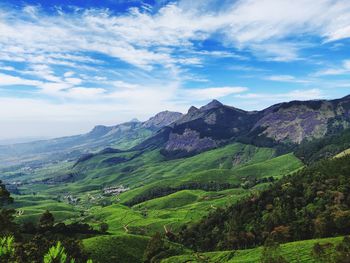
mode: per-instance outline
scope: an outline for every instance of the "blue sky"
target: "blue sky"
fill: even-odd
[[[350,94],[349,74],[350,70],[350,0],[250,0],[234,1],[204,0],[200,1],[184,0],[174,1],[104,0],[54,0],[48,1],[26,0],[2,0],[0,6],[0,138],[68,135],[87,131],[96,124],[110,125],[136,118],[143,120],[164,109],[186,112],[190,105],[200,106],[215,98],[227,104],[247,110],[257,110],[282,101],[333,98],[337,98]]]

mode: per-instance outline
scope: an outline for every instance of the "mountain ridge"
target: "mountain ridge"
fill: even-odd
[[[294,101],[279,103],[259,111],[246,111],[233,107],[225,105],[218,101],[214,100],[199,108],[194,107],[190,107],[187,113],[169,126],[146,140],[135,148],[138,149],[145,147],[154,147],[157,140],[158,147],[162,146],[162,153],[169,158],[185,157],[218,147],[229,142],[237,140],[239,141],[243,138],[248,139],[253,142],[263,141],[271,146],[274,144],[293,144],[297,145],[306,140],[318,139],[330,134],[335,133],[350,127],[350,96],[346,96],[342,98],[333,100],[324,100]]]
[[[66,159],[77,159],[82,155],[92,151],[99,151],[108,147],[129,148],[139,143],[164,126],[168,125],[173,121],[183,115],[179,112],[163,111],[143,122],[134,121],[134,120],[112,126],[96,125],[92,130],[87,133],[83,134],[30,142],[10,145],[0,145],[0,164],[3,163],[6,165],[16,165],[20,163],[25,163],[31,166],[36,166],[43,161],[44,162],[60,161]],[[37,155],[41,155],[38,160]]]

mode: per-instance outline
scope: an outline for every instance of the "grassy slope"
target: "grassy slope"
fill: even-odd
[[[195,253],[173,257],[163,260],[162,263],[174,263],[197,262],[209,262],[222,263],[226,262],[231,263],[253,263],[258,262],[261,256],[262,248],[258,246],[258,248],[244,250],[230,251],[215,252],[203,253]],[[343,237],[337,237],[335,238],[330,238],[307,240],[288,243],[281,245],[281,249],[282,255],[286,258],[288,262],[293,262],[312,263],[316,263],[311,256],[312,247],[316,242],[325,243],[329,242],[333,243],[337,243],[341,241]],[[203,261],[204,258],[208,261]]]
[[[25,222],[37,222],[42,214],[46,210],[50,210],[53,214],[57,222],[73,220],[79,216],[79,209],[68,204],[63,202],[59,202],[47,196],[43,195],[38,195],[34,196],[30,195],[18,196],[14,195],[15,203],[11,206],[16,209],[21,215],[16,218],[18,222],[22,223]]]
[[[147,201],[131,208],[121,205],[136,196],[154,187],[181,185],[186,182],[207,182],[211,181],[236,183],[242,182],[249,177],[254,177],[258,178],[272,176],[278,177],[297,169],[301,166],[300,161],[290,154],[274,158],[274,150],[267,148],[258,148],[253,146],[240,144],[233,144],[188,158],[168,161],[163,160],[157,151],[146,153],[126,163],[110,166],[102,162],[110,157],[123,156],[129,158],[135,156],[135,152],[99,155],[77,167],[78,173],[83,174],[81,179],[75,183],[69,183],[57,185],[31,185],[29,189],[44,193],[39,196],[22,196],[16,197],[16,207],[20,208],[24,207],[24,214],[17,219],[21,221],[36,221],[40,214],[47,209],[53,212],[59,221],[78,217],[83,210],[85,215],[79,218],[83,221],[97,225],[102,222],[108,222],[111,233],[126,233],[125,225],[132,232],[151,234],[157,231],[164,231],[164,226],[175,230],[182,224],[196,221],[217,207],[230,205],[250,192],[243,189],[233,189],[217,192],[207,192],[200,190],[185,190],[163,197]],[[105,184],[113,181],[117,184],[129,185],[132,189],[120,195],[120,201],[114,205],[103,207],[87,202],[87,193],[98,195]],[[83,199],[78,207],[55,201],[52,196],[63,195],[68,192]],[[141,166],[135,170],[126,173],[122,170],[131,166]]]
[[[347,149],[334,156],[334,158],[340,158],[350,154],[350,149]]]
[[[234,144],[215,150],[206,152],[190,158],[152,163],[142,167],[143,174],[152,177],[158,178],[156,181],[133,189],[120,195],[120,203],[106,207],[93,207],[90,211],[91,217],[87,221],[98,223],[104,221],[110,225],[110,231],[117,233],[126,233],[125,225],[129,231],[149,234],[158,231],[164,231],[164,226],[176,231],[180,225],[198,220],[215,208],[230,205],[256,188],[246,190],[239,188],[216,192],[208,192],[200,190],[183,190],[167,196],[154,199],[136,205],[130,209],[121,204],[152,188],[163,186],[173,186],[193,181],[200,182],[216,181],[225,182],[241,182],[241,179],[253,176],[258,178],[270,176],[280,177],[297,169],[301,166],[300,161],[290,154],[270,159],[274,155],[271,149],[260,148],[238,144]],[[240,164],[233,165],[232,156],[240,155]],[[141,171],[135,171],[135,176],[140,176]]]
[[[117,262],[130,263],[134,263],[143,262],[142,260],[143,254],[148,242],[149,238],[140,236],[130,235],[121,235],[117,236],[103,236],[95,237],[83,240],[84,250],[87,252],[94,263],[113,263]]]
[[[101,222],[107,222],[111,236],[92,238],[84,241],[85,248],[92,254],[93,262],[139,262],[148,237],[140,235],[149,235],[157,231],[163,232],[166,228],[176,232],[181,225],[197,221],[215,208],[230,205],[255,190],[266,186],[260,184],[251,189],[247,190],[240,188],[214,192],[208,192],[201,190],[185,190],[138,204],[131,208],[122,204],[153,187],[180,185],[187,182],[207,182],[214,181],[219,182],[240,183],[250,177],[258,178],[274,176],[278,178],[301,167],[302,163],[291,154],[276,157],[273,149],[256,147],[237,143],[213,150],[188,158],[167,161],[156,151],[147,152],[141,155],[136,152],[132,152],[100,155],[78,165],[74,170],[78,175],[75,183],[64,183],[56,185],[31,184],[25,189],[29,194],[33,191],[41,193],[36,195],[15,196],[15,207],[24,210],[24,214],[18,217],[18,221],[29,221],[36,222],[43,211],[47,209],[51,210],[58,221],[68,221],[78,220],[89,223],[97,227]],[[132,188],[118,197],[120,201],[105,207],[88,202],[87,194],[99,195],[104,186],[121,184],[127,185]],[[69,193],[82,199],[79,205],[73,206],[66,203],[56,201],[54,197]],[[133,158],[130,161],[116,165],[107,164],[103,161],[113,157]],[[110,261],[110,255],[115,255],[115,260]],[[136,236],[130,233],[142,234]]]
[[[188,158],[166,161],[158,150],[144,153],[138,157],[139,152],[133,152],[99,155],[76,166],[74,171],[80,175],[75,178],[76,182],[57,185],[31,185],[30,190],[43,191],[52,194],[58,194],[64,192],[78,193],[101,189],[105,185],[110,185],[121,184],[128,185],[133,189],[144,186],[149,187],[153,187],[155,183],[157,186],[178,184],[188,181],[198,181],[202,178],[197,178],[196,173],[216,169],[209,175],[213,177],[203,178],[203,181],[220,179],[216,175],[217,170],[228,172],[244,165],[251,164],[268,160],[274,157],[275,153],[273,149],[267,148],[260,148],[249,145],[238,144],[233,144]],[[132,158],[132,160],[114,165],[106,163],[105,160],[115,157]],[[227,178],[228,181],[234,181],[234,178]],[[132,194],[131,190],[126,194]]]
[[[241,189],[231,189],[219,192],[207,192],[200,190],[183,190],[167,196],[147,201],[131,208],[118,204],[105,207],[93,207],[90,211],[91,217],[86,220],[97,224],[104,221],[108,223],[110,227],[110,232],[117,234],[126,232],[125,225],[129,231],[135,231],[139,233],[151,234],[157,231],[164,232],[164,225],[169,229],[175,230],[183,224],[192,222],[198,220],[215,208],[219,206],[229,205],[248,193],[248,191]]]

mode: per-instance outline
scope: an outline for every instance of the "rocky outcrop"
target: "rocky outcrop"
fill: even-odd
[[[200,152],[217,147],[217,142],[211,138],[205,137],[201,138],[199,132],[190,129],[186,129],[182,134],[171,133],[167,142],[164,148],[165,152],[170,154],[172,153],[176,153],[176,155],[186,156],[189,155]]]
[[[348,97],[342,98],[344,99],[329,101],[324,100],[314,101],[304,101],[306,102],[297,101],[276,105],[271,107],[264,111],[264,116],[254,125],[253,129],[260,129],[264,130],[262,134],[279,142],[285,142],[300,143],[304,140],[308,140],[316,138],[320,138],[335,131],[344,129],[348,127],[350,122],[349,114],[350,106]]]
[[[142,124],[142,127],[150,129],[157,130],[161,128],[169,125],[173,123],[179,119],[183,116],[183,114],[178,112],[164,111],[162,111],[149,119]]]

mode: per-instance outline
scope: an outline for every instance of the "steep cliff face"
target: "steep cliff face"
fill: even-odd
[[[349,127],[350,120],[349,116],[350,104],[350,99],[346,97],[342,99],[330,101],[323,100],[317,101],[310,101],[302,102],[296,101],[288,103],[284,103],[270,107],[264,111],[264,115],[256,124],[253,128],[253,130],[259,128],[263,130],[263,134],[279,142],[288,142],[299,143],[305,140],[316,138],[320,138],[326,135]]]

